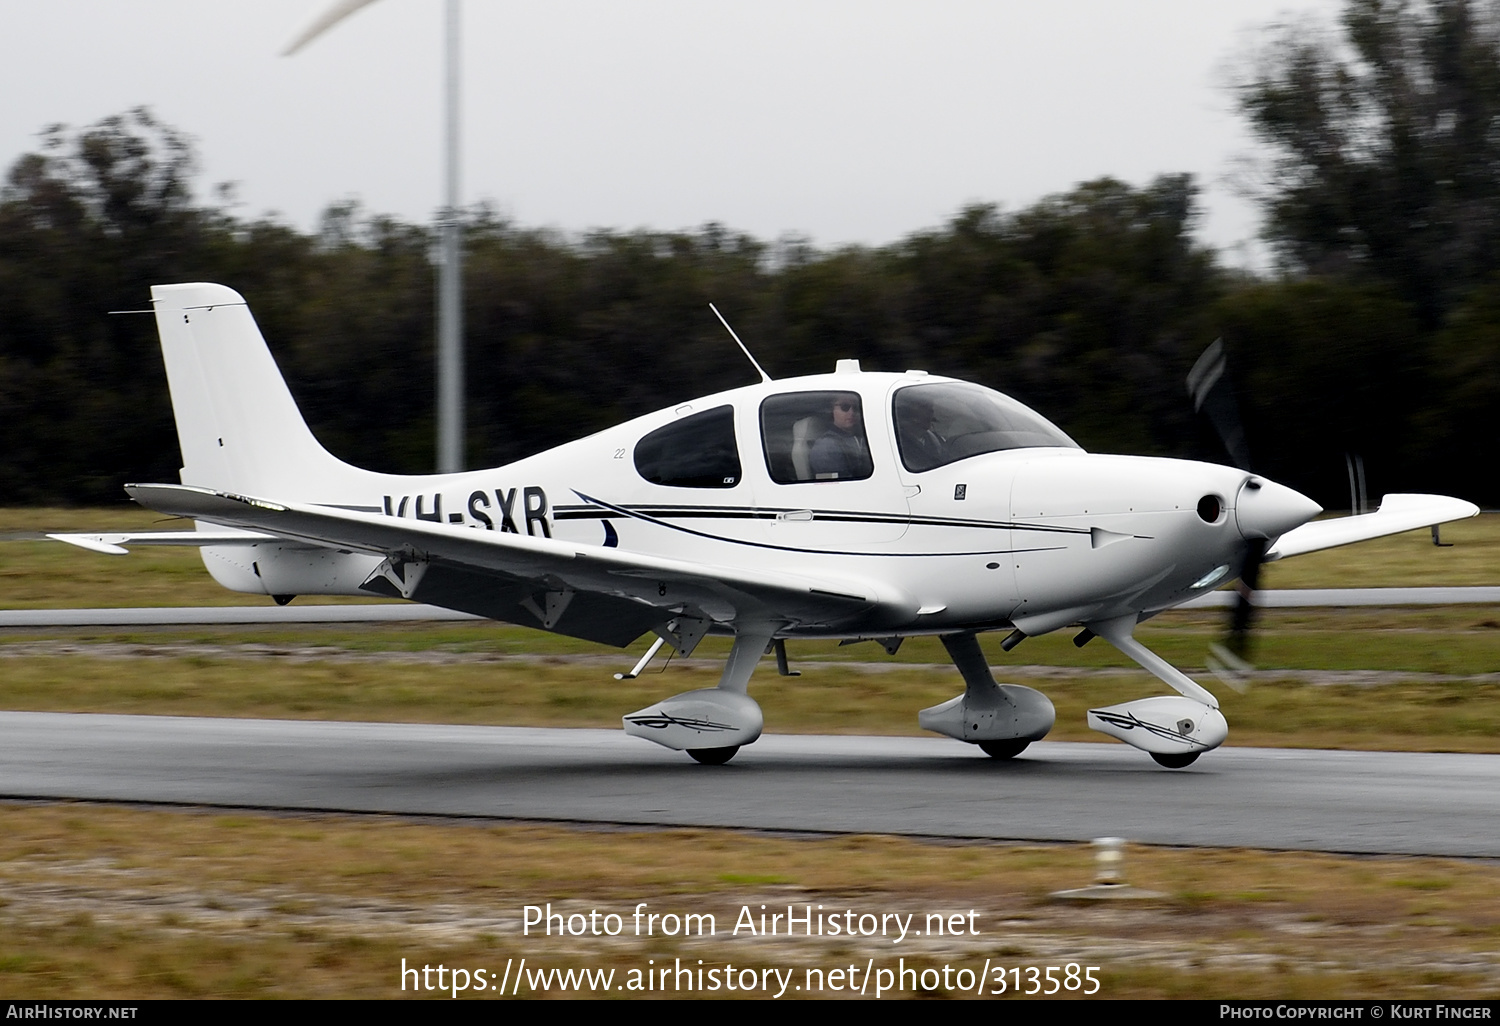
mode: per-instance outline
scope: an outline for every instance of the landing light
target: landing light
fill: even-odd
[[[1190,589],[1197,589],[1209,587],[1219,581],[1225,576],[1229,569],[1229,565],[1220,565],[1191,585]]]

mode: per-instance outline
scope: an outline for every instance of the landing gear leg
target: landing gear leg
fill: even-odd
[[[748,682],[771,640],[769,637],[756,634],[741,634],[736,636],[731,652],[726,662],[718,688],[747,696]],[[723,747],[687,749],[688,753],[695,761],[705,765],[724,765],[740,750],[740,745]],[[784,660],[784,650],[778,653],[780,661]]]
[[[940,705],[920,711],[919,723],[922,727],[978,746],[994,759],[1011,759],[1047,733],[1053,725],[1055,712],[1050,701],[1034,689],[1012,684],[1000,685],[995,681],[974,632],[961,632],[940,637],[965,682],[965,693]]]
[[[1085,624],[1087,630],[1103,638],[1178,692],[1180,696],[1158,696],[1088,711],[1088,726],[1149,753],[1160,766],[1173,769],[1184,768],[1196,761],[1200,754],[1220,746],[1227,736],[1227,724],[1214,695],[1132,637],[1138,618],[1132,615]]]
[[[760,736],[764,717],[757,703],[746,693],[749,679],[772,639],[773,630],[768,627],[737,635],[717,687],[694,690],[670,697],[622,718],[625,732],[675,750],[686,752],[700,764],[721,765],[729,761],[743,745],[752,743]]]

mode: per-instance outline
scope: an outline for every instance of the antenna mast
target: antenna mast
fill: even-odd
[[[712,302],[708,305],[715,315],[720,321],[759,374],[763,383],[771,383],[773,379],[767,374],[724,317]]]

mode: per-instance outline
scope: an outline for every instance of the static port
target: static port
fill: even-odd
[[[1217,496],[1209,494],[1202,497],[1197,504],[1197,512],[1201,519],[1207,523],[1214,523],[1218,521],[1221,515],[1223,508],[1222,500]]]

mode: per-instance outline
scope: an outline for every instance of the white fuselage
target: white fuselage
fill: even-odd
[[[780,632],[790,636],[881,636],[1016,626],[1033,635],[1074,623],[1155,612],[1221,585],[1239,573],[1248,537],[1271,538],[1310,517],[1317,507],[1296,493],[1229,467],[1170,459],[1090,454],[1063,442],[972,454],[926,470],[912,453],[914,432],[898,437],[894,398],[904,388],[949,381],[929,375],[846,372],[748,386],[654,413],[497,469],[452,475],[404,477],[357,472],[345,479],[310,483],[293,499],[493,531],[511,531],[724,567],[768,568],[845,580],[878,580],[909,598],[912,612],[899,623],[882,618],[830,627],[788,624]],[[222,584],[272,594],[355,593],[377,561],[372,556],[272,545],[205,550],[205,560]],[[822,440],[777,441],[768,399],[808,393],[812,410],[828,396],[847,396],[858,402],[867,462],[857,479],[812,476],[832,445]],[[738,472],[685,485],[654,483],[642,475],[641,439],[712,410],[720,427],[732,423]],[[809,416],[794,425],[801,435],[835,435],[832,422]],[[692,427],[667,446],[692,447]]]

